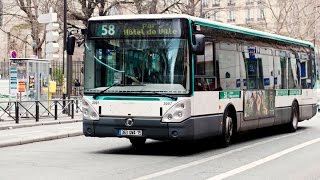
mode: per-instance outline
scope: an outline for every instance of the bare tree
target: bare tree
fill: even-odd
[[[112,14],[112,10],[117,10],[119,14],[147,14],[166,13],[170,13],[175,11],[180,8],[183,4],[180,0],[161,0],[163,1],[155,0],[98,0],[69,0],[71,5],[68,10],[69,14],[72,19],[80,21],[86,26],[89,18],[95,16],[103,16]]]
[[[26,39],[29,30],[32,37],[34,42],[35,42],[35,46],[33,46],[33,54],[37,55],[41,57],[42,48],[45,38],[45,33],[44,26],[37,21],[39,15],[45,13],[49,13],[49,7],[56,7],[58,0],[16,0],[10,3],[6,1],[6,5],[1,13],[2,16],[8,17],[2,26],[4,27],[8,24],[13,25],[12,29],[18,29],[13,27],[18,27],[19,31],[24,28],[24,31],[19,34],[15,34],[3,28],[0,29],[3,32],[9,34],[9,40],[11,36],[12,37],[27,44],[32,45]]]
[[[268,9],[271,15],[265,18],[266,23],[266,29],[274,33],[288,36],[305,40],[310,40],[314,39],[315,30],[316,30],[315,26],[319,20],[320,16],[319,12],[317,10],[317,1],[311,0],[278,0],[280,1],[268,0],[263,1],[259,0],[262,2],[262,6]]]

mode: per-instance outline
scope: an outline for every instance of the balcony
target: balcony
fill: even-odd
[[[220,3],[216,3],[212,4],[212,7],[219,7],[220,5]]]
[[[247,6],[252,5],[255,3],[252,1],[247,1],[246,4]]]
[[[254,18],[247,18],[245,19],[246,23],[249,23],[254,21]]]

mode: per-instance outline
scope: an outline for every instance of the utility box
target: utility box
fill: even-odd
[[[49,97],[48,98],[49,90],[49,69],[50,61],[45,59],[25,58],[11,58],[10,61],[10,86],[9,84],[10,95],[12,99],[10,100],[27,101],[48,101]]]

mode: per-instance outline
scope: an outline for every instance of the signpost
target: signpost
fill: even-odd
[[[59,24],[55,22],[57,22],[57,13],[53,13],[52,7],[51,9],[50,7],[50,12],[46,14],[43,14],[39,15],[38,19],[37,19],[39,23],[46,24],[46,40],[45,38],[46,45],[45,49],[46,55],[46,59],[54,60],[58,60],[59,58],[59,53],[58,55],[59,50],[59,46],[58,42],[59,38],[59,32],[58,34]]]

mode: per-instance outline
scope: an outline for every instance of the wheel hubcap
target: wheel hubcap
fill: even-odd
[[[293,118],[292,123],[293,127],[297,128],[295,127],[297,127],[298,119],[297,115],[295,112]]]
[[[233,127],[232,118],[231,117],[227,117],[226,120],[226,132],[228,133],[228,137],[231,137],[232,135]]]

